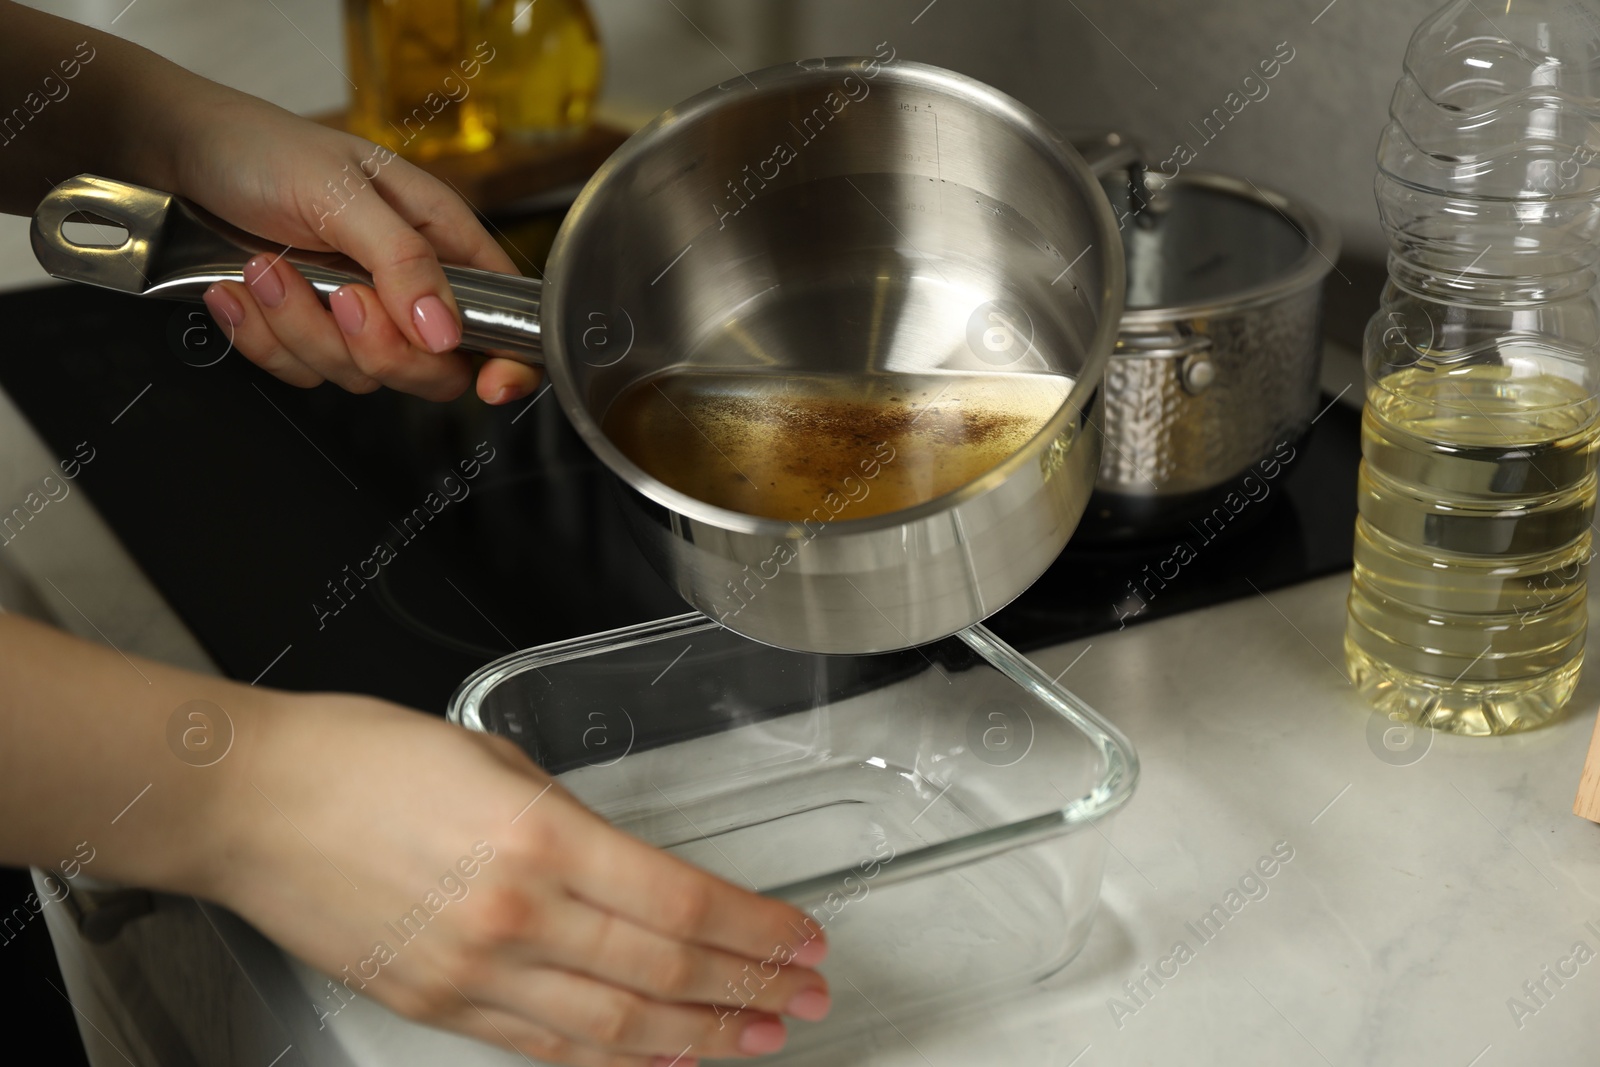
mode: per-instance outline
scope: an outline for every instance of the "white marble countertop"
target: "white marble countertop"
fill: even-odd
[[[1527,736],[1487,741],[1418,735],[1404,752],[1384,748],[1386,721],[1369,716],[1340,671],[1345,577],[1340,576],[1040,652],[1034,657],[1051,674],[1073,664],[1062,680],[1133,739],[1144,765],[1140,792],[1105,832],[1112,844],[1099,919],[1082,956],[1035,996],[973,1018],[905,1029],[829,1056],[834,1064],[935,1065],[1006,1063],[1077,1067],[1149,1064],[1577,1065],[1597,1062],[1592,1021],[1600,1004],[1600,962],[1569,963],[1579,942],[1600,954],[1600,829],[1569,814],[1600,687],[1589,671],[1565,721]],[[210,74],[308,111],[336,103],[342,84],[299,31],[336,48],[336,6],[296,0],[266,6],[237,0],[150,0],[128,11],[116,28]],[[85,493],[77,491],[50,511],[51,536],[18,538],[4,559],[30,575],[62,625],[86,636],[206,671],[212,667],[99,519]],[[362,1063],[519,1063],[523,1060],[405,1024],[371,1006],[372,1026],[359,1043]],[[55,460],[0,394],[0,499],[19,497]],[[1279,841],[1293,848],[1293,859],[1207,944],[1188,929]],[[17,220],[0,225],[0,285],[38,281]],[[1164,984],[1134,998],[1123,988],[1170,954],[1179,940],[1195,952]],[[676,68],[667,97],[722,76],[703,42],[683,36],[709,77]],[[85,0],[53,7],[105,25],[124,4]],[[1540,1003],[1523,988],[1529,981],[1546,986]],[[1569,969],[1558,985],[1544,967]],[[1532,1010],[1513,1015],[1512,997]]]
[[[1106,832],[1115,849],[1106,870],[1101,915],[1083,956],[1008,1024],[961,1028],[939,1041],[909,1035],[935,1063],[990,1062],[1098,1065],[1259,1063],[1401,1065],[1593,1064],[1594,1012],[1600,1004],[1600,965],[1562,964],[1580,941],[1600,954],[1600,828],[1570,813],[1600,687],[1589,671],[1564,722],[1522,737],[1481,741],[1414,732],[1384,736],[1393,723],[1369,713],[1341,673],[1346,576],[1338,576],[1042,652],[1034,657],[1049,674],[1074,664],[1062,681],[1129,734],[1144,764],[1140,792]],[[1277,842],[1289,842],[1295,857],[1207,944],[1190,930]],[[1179,940],[1195,952],[1168,981],[1134,998],[1123,987],[1170,954]],[[1578,970],[1541,1005],[1521,988],[1547,966]],[[895,1055],[870,1062],[915,1065],[917,1056]],[[1514,996],[1538,1011],[1514,1015],[1507,1002]],[[994,1056],[997,1040],[1012,1053]]]
[[[1378,1067],[1594,1064],[1594,1019],[1600,992],[1600,828],[1570,813],[1600,687],[1600,674],[1588,672],[1566,719],[1529,735],[1484,741],[1403,730],[1368,712],[1341,672],[1346,577],[1342,575],[1038,652],[1033,659],[1129,734],[1140,755],[1143,779],[1132,802],[1103,830],[1111,843],[1099,917],[1080,958],[1032,995],[970,1015],[932,1023],[903,1020],[866,1041],[795,1061],[809,1066],[955,1067],[966,1064],[1113,1067],[1144,1065],[1326,1064]],[[403,1023],[368,1002],[331,1027],[355,1064],[510,1066],[524,1060]],[[1247,884],[1244,906],[1204,942],[1193,929],[1273,849],[1283,862],[1273,877]],[[1545,983],[1541,1001],[1528,996],[1524,982]],[[1181,940],[1193,957],[1166,963]],[[302,968],[307,997],[321,983]],[[1145,969],[1169,974],[1158,986]]]

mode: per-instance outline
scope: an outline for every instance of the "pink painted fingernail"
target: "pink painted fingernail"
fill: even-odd
[[[747,1055],[763,1055],[775,1052],[782,1048],[786,1042],[786,1030],[782,1023],[771,1021],[759,1021],[748,1026],[741,1034],[738,1045],[740,1051]]]
[[[814,967],[822,962],[828,951],[827,943],[819,938],[813,938],[803,942],[795,949],[793,958],[791,962],[803,967]]]
[[[275,269],[275,260],[264,254],[255,257],[248,261],[243,270],[245,280],[260,303],[267,308],[275,308],[283,302],[286,294],[284,286]]]
[[[355,291],[346,286],[335,290],[329,297],[329,305],[335,319],[342,331],[347,335],[354,336],[360,332],[364,324],[365,312],[361,299]]]
[[[244,309],[237,299],[220,284],[213,284],[203,293],[203,301],[218,324],[236,328],[244,321]]]
[[[831,998],[829,994],[819,989],[809,989],[796,994],[784,1008],[785,1014],[810,1022],[815,1022],[825,1018],[831,1007]]]
[[[429,350],[435,353],[441,353],[453,350],[460,344],[461,333],[454,317],[446,305],[439,297],[430,294],[417,299],[413,309],[413,322]]]

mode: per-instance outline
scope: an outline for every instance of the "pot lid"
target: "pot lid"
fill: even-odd
[[[1207,172],[1185,171],[1170,179],[1157,171],[1146,171],[1143,196],[1124,171],[1107,175],[1101,182],[1120,222],[1127,269],[1126,311],[1123,323],[1216,313],[1261,304],[1316,284],[1333,268],[1340,242],[1325,216],[1251,181]]]

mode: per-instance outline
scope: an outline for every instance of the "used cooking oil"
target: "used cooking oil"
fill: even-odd
[[[1351,679],[1382,713],[1454,733],[1482,735],[1526,729],[1552,719],[1572,694],[1582,665],[1586,628],[1586,586],[1596,494],[1595,456],[1600,433],[1596,401],[1581,385],[1547,372],[1520,378],[1509,361],[1452,368],[1406,368],[1369,385],[1364,417],[1353,579],[1345,644]]]
[[[787,376],[678,371],[633,384],[613,402],[602,423],[604,434],[633,462],[662,483],[706,503],[749,515],[794,522],[821,517],[823,521],[861,518],[915,506],[961,487],[990,471],[1032,439],[1059,410],[1070,390],[1070,378],[1045,374],[874,374]]]

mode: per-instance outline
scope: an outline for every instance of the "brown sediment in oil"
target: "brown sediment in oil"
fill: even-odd
[[[988,472],[1032,438],[1059,407],[1068,387],[1064,379],[1039,375],[877,376],[848,379],[765,379],[756,384],[727,375],[683,374],[643,382],[617,398],[602,424],[607,436],[636,464],[663,483],[709,504],[752,515],[789,521],[860,518],[914,506],[958,488]]]

